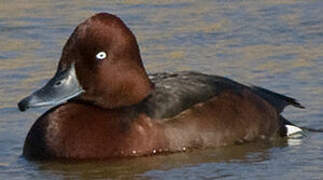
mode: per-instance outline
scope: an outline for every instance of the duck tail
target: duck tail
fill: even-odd
[[[289,105],[293,105],[292,106],[304,109],[305,107],[299,103],[296,99],[280,94],[269,90],[261,87],[255,86],[250,86],[253,91],[272,105],[280,112],[282,112],[285,107]]]

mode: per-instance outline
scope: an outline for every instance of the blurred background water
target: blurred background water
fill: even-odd
[[[284,114],[291,121],[301,126],[323,129],[323,1],[273,0],[260,1],[248,0],[241,1],[233,0],[207,0],[203,1],[187,0],[124,0],[98,1],[0,0],[0,179],[173,179],[213,179],[217,178],[230,179],[323,179],[323,133],[308,133],[306,138],[279,142],[254,143],[161,156],[106,161],[102,162],[30,162],[21,157],[24,138],[33,123],[47,108],[35,109],[22,113],[17,110],[16,103],[22,98],[45,83],[55,72],[62,47],[74,28],[82,21],[97,12],[108,12],[116,14],[121,17],[137,36],[145,66],[149,72],[192,70],[221,75],[243,82],[255,84],[296,98],[306,106],[305,110],[287,108]]]

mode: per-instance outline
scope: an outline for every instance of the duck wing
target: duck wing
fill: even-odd
[[[151,117],[161,119],[172,117],[198,103],[204,102],[213,97],[218,95],[222,92],[228,90],[239,93],[243,90],[248,89],[262,98],[274,107],[280,114],[286,106],[291,105],[296,107],[305,108],[294,99],[257,86],[247,86],[224,77],[213,75],[209,75],[197,72],[189,71],[180,71],[182,72],[170,73],[161,73],[149,74],[149,77],[155,87],[151,95],[144,100],[140,105],[141,110]]]

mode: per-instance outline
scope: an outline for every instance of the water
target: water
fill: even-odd
[[[298,125],[315,128],[323,128],[323,1],[309,1],[288,0],[282,1],[270,0],[262,1],[246,0],[242,1],[230,0],[202,1],[185,0],[155,1],[151,0],[117,1],[44,1],[2,0],[0,4],[0,146],[0,179],[173,179],[213,179],[217,178],[230,179],[323,179],[323,133],[308,133],[306,138],[287,141],[255,143],[168,155],[96,162],[30,162],[21,157],[22,148],[25,136],[36,118],[44,112],[46,108],[30,110],[24,113],[19,112],[16,107],[17,101],[42,85],[53,75],[63,45],[75,26],[94,13],[104,11],[119,15],[137,36],[146,68],[150,72],[185,70],[193,70],[222,75],[240,81],[259,85],[296,98],[308,108],[303,110],[288,107],[283,115]]]

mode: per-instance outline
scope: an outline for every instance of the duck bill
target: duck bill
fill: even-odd
[[[74,64],[71,67],[65,70],[58,69],[55,75],[45,86],[31,94],[31,95],[23,99],[18,103],[18,107],[20,111],[24,111],[30,108],[47,106],[58,105],[78,96],[85,91],[81,87],[78,81],[76,76]]]

